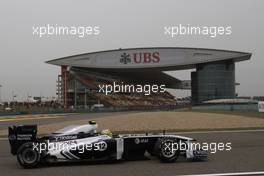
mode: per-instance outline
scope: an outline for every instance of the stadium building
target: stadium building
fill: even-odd
[[[222,50],[196,48],[160,47],[158,48],[140,48],[122,49],[105,51],[82,54],[47,61],[47,63],[59,66],[61,67],[61,73],[58,77],[58,96],[65,108],[74,107],[90,106],[96,104],[103,104],[108,107],[159,106],[172,106],[177,104],[175,98],[167,91],[160,93],[153,93],[147,96],[140,93],[112,93],[107,95],[99,91],[99,85],[118,83],[123,84],[144,85],[148,84],[153,85],[164,85],[168,88],[175,89],[191,89],[191,96],[193,104],[198,104],[208,100],[219,99],[231,99],[236,97],[235,86],[235,63],[250,59],[251,53]],[[191,80],[180,80],[165,73],[165,71],[184,70],[187,69],[196,69],[191,74]]]

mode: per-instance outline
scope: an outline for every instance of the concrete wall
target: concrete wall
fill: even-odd
[[[221,110],[226,111],[245,111],[258,112],[258,104],[210,104],[212,105],[206,104],[208,105],[204,105],[194,106],[191,108],[194,110],[208,110],[223,111]]]

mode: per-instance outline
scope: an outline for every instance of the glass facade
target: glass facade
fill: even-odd
[[[220,99],[235,98],[235,65],[233,61],[231,60],[227,60],[229,61],[224,61],[208,63],[204,64],[198,64],[196,67],[196,71],[191,73],[192,95],[192,99],[193,103],[200,103],[203,101],[215,99]]]

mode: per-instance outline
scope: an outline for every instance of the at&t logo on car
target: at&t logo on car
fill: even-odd
[[[135,142],[134,140],[135,144],[145,143],[148,143],[148,139],[146,138],[135,138]]]

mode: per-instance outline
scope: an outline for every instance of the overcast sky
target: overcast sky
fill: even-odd
[[[81,1],[71,0],[62,0],[58,1],[50,0],[41,1],[31,0],[0,0],[0,57],[1,61],[0,66],[0,85],[2,85],[2,99],[7,100],[12,96],[12,91],[21,98],[25,98],[28,94],[34,96],[55,96],[57,75],[59,72],[59,67],[44,63],[45,61],[61,57],[88,52],[121,48],[146,47],[190,47],[209,48],[233,50],[249,52],[253,53],[251,60],[243,62],[237,63],[236,68],[236,79],[241,85],[237,87],[237,91],[240,96],[249,95],[249,96],[260,95],[264,96],[264,83],[263,79],[264,73],[264,49],[263,44],[264,18],[264,0],[258,0],[184,0],[180,1],[174,0],[101,0],[92,1],[86,0]],[[101,35],[82,38],[70,36],[56,36],[40,38],[32,35],[32,26],[47,25],[48,24],[55,25],[84,26],[95,25],[100,26]],[[232,35],[211,38],[206,36],[183,36],[172,38],[164,35],[164,26],[169,25],[177,25],[179,24],[189,24],[195,26],[207,26],[211,25],[220,26],[232,26]],[[190,79],[190,71],[174,72],[174,76],[184,79]]]

